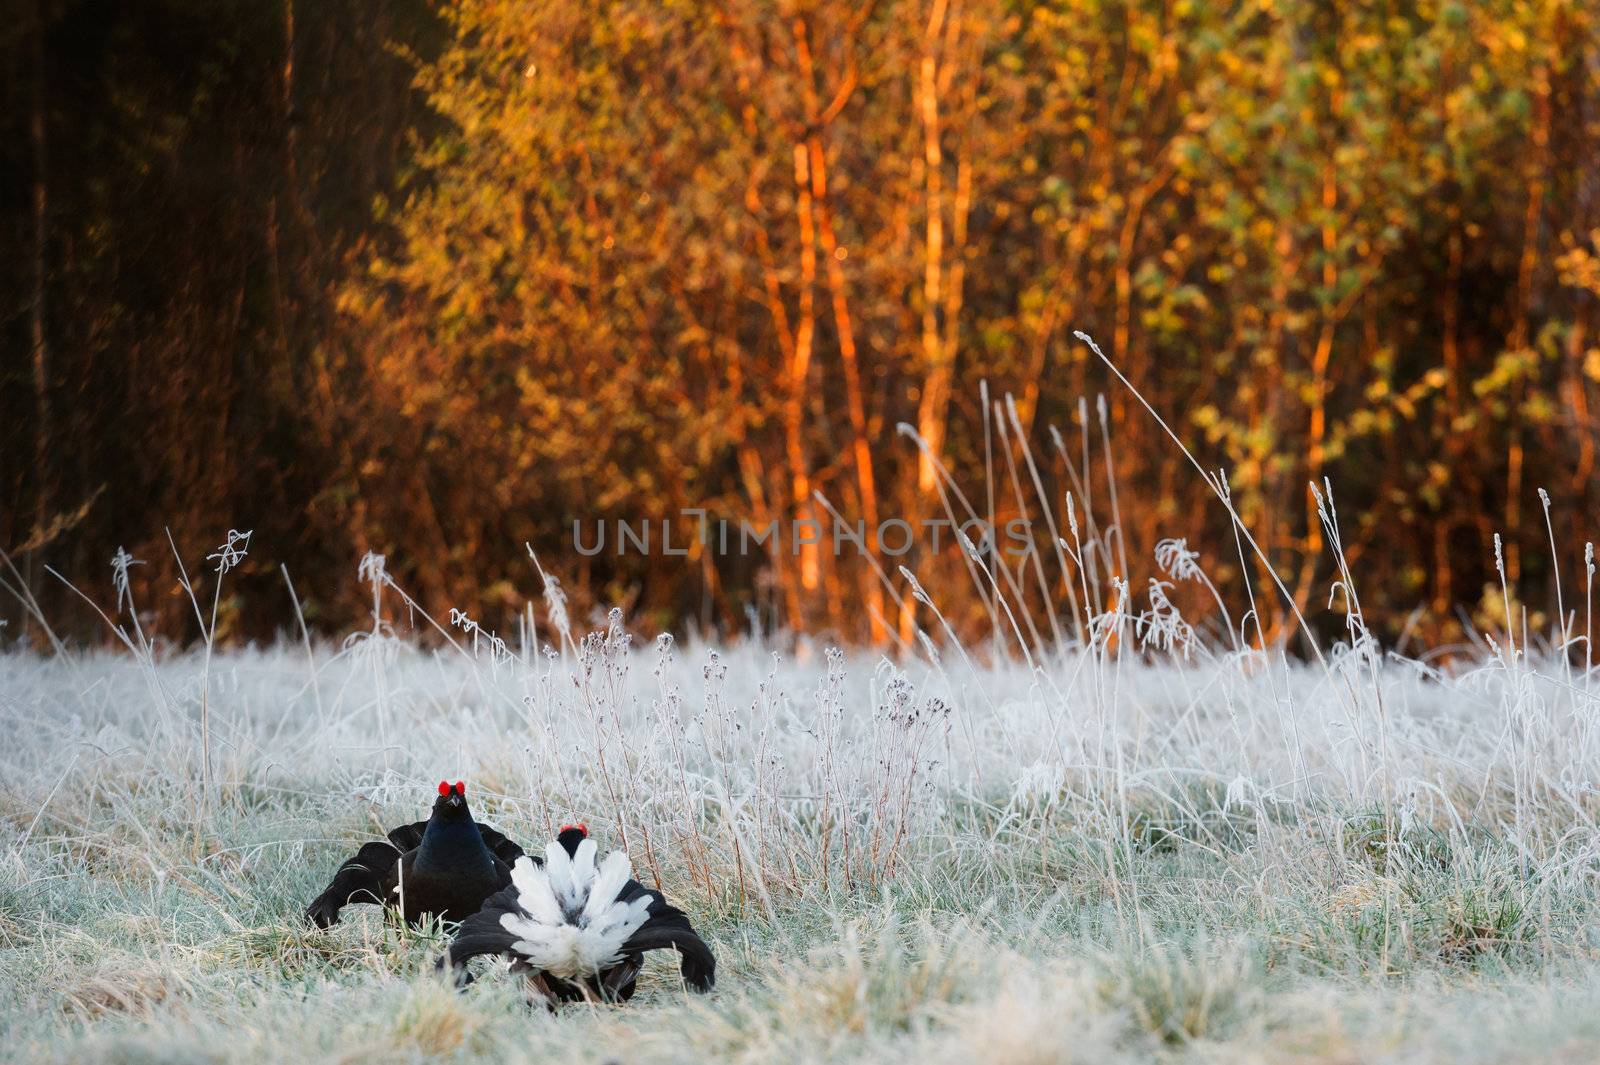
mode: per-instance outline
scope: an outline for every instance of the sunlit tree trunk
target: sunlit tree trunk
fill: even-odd
[[[778,344],[783,372],[783,395],[779,406],[786,469],[770,493],[766,481],[768,470],[760,448],[740,431],[736,436],[741,482],[759,529],[765,530],[772,521],[781,524],[786,513],[783,479],[788,479],[787,494],[791,500],[802,495],[808,504],[811,492],[803,439],[804,394],[810,351],[811,324],[807,323],[805,336],[790,322],[760,189],[765,167],[751,167],[745,175],[744,206],[753,224],[753,236],[762,279],[761,299],[767,311]],[[760,57],[744,47],[732,12],[720,11],[717,20],[727,40],[739,97],[740,125],[754,155],[763,139],[757,116],[757,90],[750,72],[763,69]],[[799,632],[804,622],[800,588],[789,548],[790,529],[783,529],[768,549],[786,626]],[[803,353],[798,345],[802,338],[806,346]]]
[[[878,503],[860,376],[857,346],[844,269],[847,250],[839,244],[835,230],[827,177],[828,161],[821,133],[843,110],[856,86],[857,76],[853,62],[825,107],[819,97],[809,31],[803,18],[792,23],[801,80],[803,106],[806,112],[806,153],[816,224],[840,354],[851,433],[851,458],[855,473],[860,515],[865,527],[862,550],[875,557],[877,550]],[[884,641],[882,589],[869,565],[855,566],[869,613],[871,638],[875,644]],[[836,559],[831,575],[843,568]],[[836,593],[830,588],[830,609]]]
[[[925,496],[934,489],[936,476],[933,460],[943,452],[944,419],[954,372],[939,327],[939,313],[942,305],[944,224],[943,154],[940,139],[937,44],[947,12],[947,0],[934,0],[923,36],[915,93],[915,100],[923,137],[924,165],[925,238],[922,313],[922,353],[926,367],[918,414],[918,430],[928,450],[919,457],[918,490]]]
[[[880,515],[859,366],[859,360],[843,267],[845,249],[838,242],[833,228],[831,207],[827,199],[825,154],[818,138],[813,136],[810,146],[814,192],[818,203],[819,232],[840,352],[851,431],[851,449],[861,518],[864,525],[863,550],[875,557],[878,549],[877,536]],[[860,566],[860,581],[869,611],[871,638],[875,644],[883,642],[883,589],[869,565]]]
[[[815,226],[807,150],[804,144],[795,144],[793,153],[796,196],[796,218],[800,231],[799,257],[800,261],[799,301],[793,343],[786,368],[787,390],[783,406],[783,420],[791,493],[792,516],[797,523],[816,522],[816,509],[812,497],[812,484],[804,438],[804,417],[815,332],[815,290],[816,266]],[[792,528],[785,533],[795,533],[788,552],[798,552],[798,576],[800,588],[808,595],[818,589],[820,578],[818,547],[814,541],[820,534],[813,530],[809,537]],[[799,594],[790,596],[790,623],[797,632],[803,629],[804,618]]]

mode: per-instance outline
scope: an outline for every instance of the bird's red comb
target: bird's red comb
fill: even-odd
[[[576,824],[565,824],[561,826],[560,832],[563,833],[569,830],[577,830],[587,839],[589,832],[585,823],[578,823]]]
[[[451,789],[449,783],[445,781],[441,781],[438,786],[438,794],[441,796],[446,796],[450,794]]]
[[[457,781],[454,785],[454,790],[457,795],[464,797],[465,791],[465,786],[463,781]]]

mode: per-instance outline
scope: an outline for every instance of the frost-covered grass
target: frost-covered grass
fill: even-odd
[[[1310,665],[1260,651],[1139,651],[1134,618],[1110,616],[1083,648],[1016,663],[948,648],[894,665],[863,654],[633,644],[621,626],[557,646],[501,646],[479,633],[416,640],[381,623],[349,644],[157,656],[137,636],[123,654],[0,655],[0,1053],[41,1061],[812,1061],[1592,1061],[1600,1051],[1600,843],[1595,695],[1581,668],[1529,659],[1514,645],[1447,672],[1381,654],[1364,638]],[[429,972],[438,941],[387,926],[371,908],[356,908],[328,935],[304,926],[299,913],[344,856],[385,827],[424,816],[438,779],[466,779],[477,812],[529,843],[578,818],[689,911],[720,959],[718,990],[701,998],[676,987],[674,958],[654,958],[631,1006],[531,1014],[509,978],[492,976],[458,995]]]

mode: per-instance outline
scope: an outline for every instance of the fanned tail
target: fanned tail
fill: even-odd
[[[543,869],[524,857],[513,866],[514,908],[499,915],[498,924],[513,939],[508,952],[534,968],[568,980],[589,978],[614,966],[621,960],[627,940],[648,921],[649,898],[621,901],[617,897],[631,877],[627,857],[619,852],[609,855],[598,872],[594,865],[594,843],[586,839],[571,858],[559,844],[550,844]]]
[[[585,903],[589,889],[595,878],[595,854],[597,849],[595,841],[585,838],[571,856],[559,842],[553,841],[546,846],[544,868],[547,873],[550,887],[563,913],[575,919]]]
[[[465,964],[474,957],[497,954],[513,961],[513,969],[531,971],[539,986],[560,999],[597,996],[611,1002],[630,998],[646,951],[671,948],[679,953],[682,977],[691,990],[708,991],[715,983],[715,958],[710,948],[693,929],[686,914],[633,879],[626,854],[614,851],[596,866],[594,844],[587,839],[570,854],[560,844],[550,844],[541,864],[538,858],[522,857],[511,868],[512,885],[489,899],[478,913],[464,921],[438,967],[455,966],[466,983]]]

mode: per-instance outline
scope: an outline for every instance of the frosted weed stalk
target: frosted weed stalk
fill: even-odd
[[[224,576],[244,560],[248,552],[251,531],[229,530],[225,542],[206,558],[215,562],[215,576],[209,626],[201,613],[200,606],[179,553],[169,531],[168,536],[179,568],[181,584],[193,607],[197,622],[200,626],[205,647],[200,686],[201,763],[201,811],[211,798],[213,790],[211,728],[210,670],[215,644],[217,616]]]

